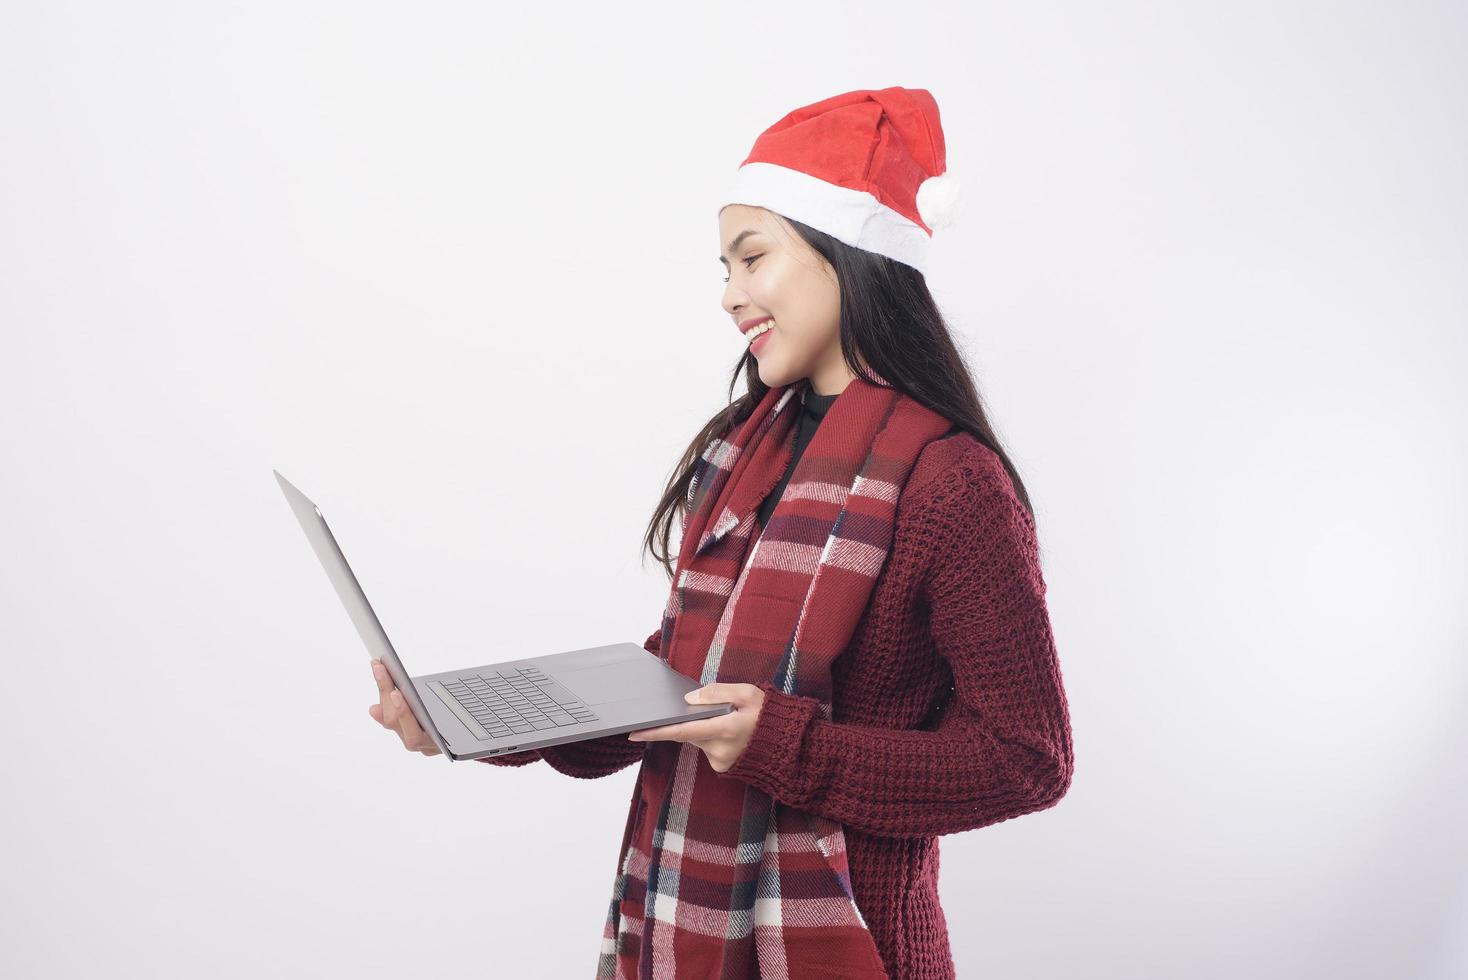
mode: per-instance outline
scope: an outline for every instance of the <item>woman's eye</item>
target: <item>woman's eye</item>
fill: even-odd
[[[763,253],[761,253],[748,257],[744,260],[747,270],[751,266],[748,264],[761,257]],[[728,276],[724,276],[721,281],[727,283],[731,277]]]

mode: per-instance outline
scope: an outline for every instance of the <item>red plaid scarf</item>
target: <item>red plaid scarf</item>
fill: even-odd
[[[922,448],[948,431],[948,420],[894,389],[857,378],[831,403],[760,535],[756,511],[790,464],[794,426],[808,381],[769,390],[731,440],[715,437],[694,468],[677,567],[663,620],[661,654],[678,672],[702,682],[771,683],[780,691],[820,700],[825,718],[831,718],[831,667],[855,630],[890,549],[897,499]],[[598,978],[665,978],[799,980],[811,977],[886,978],[882,960],[852,894],[841,823],[787,807],[747,784],[714,771],[697,745],[674,741],[648,742],[626,828],[598,965]]]

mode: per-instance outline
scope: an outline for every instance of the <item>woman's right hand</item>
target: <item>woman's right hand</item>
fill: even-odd
[[[369,714],[382,726],[397,733],[406,749],[418,752],[426,756],[435,756],[442,753],[430,737],[423,732],[411,710],[395,687],[390,676],[380,660],[374,659],[371,664],[380,695],[380,703],[369,706]]]

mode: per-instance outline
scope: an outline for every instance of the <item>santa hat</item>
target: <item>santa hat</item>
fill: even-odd
[[[848,245],[882,254],[925,272],[933,227],[952,225],[961,199],[957,182],[946,174],[945,143],[936,102],[927,89],[891,88],[849,91],[794,110],[762,132],[736,173],[733,186],[720,203],[759,206],[828,233]]]

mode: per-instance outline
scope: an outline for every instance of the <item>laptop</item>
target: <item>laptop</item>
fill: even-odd
[[[471,760],[727,714],[735,709],[731,703],[689,705],[684,694],[701,686],[635,642],[618,643],[411,677],[397,655],[318,507],[277,471],[272,471],[372,659],[380,659],[422,728],[450,761]]]

